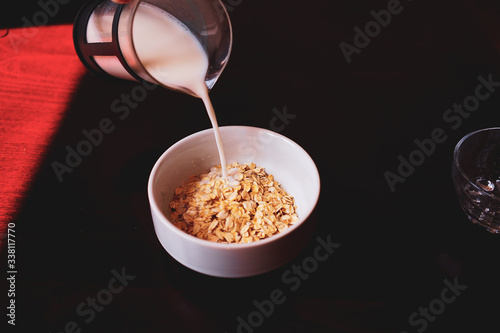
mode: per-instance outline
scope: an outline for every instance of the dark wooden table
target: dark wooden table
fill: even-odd
[[[500,125],[500,8],[491,1],[308,1],[240,1],[227,2],[234,30],[234,45],[230,62],[211,93],[220,124],[257,126],[270,129],[278,112],[290,114],[278,131],[300,144],[317,163],[322,183],[315,237],[296,259],[269,273],[245,279],[219,279],[193,272],[175,261],[162,248],[153,230],[146,190],[149,173],[159,155],[179,139],[211,126],[200,99],[159,88],[147,92],[147,96],[130,104],[128,115],[113,113],[112,104],[132,95],[139,83],[103,79],[87,72],[73,51],[71,17],[63,10],[46,24],[24,29],[19,22],[0,31],[0,68],[0,215],[2,226],[2,300],[2,323],[7,323],[11,299],[15,301],[15,326],[6,325],[11,331],[70,332],[497,332],[500,238],[469,222],[460,208],[450,179],[453,148],[460,138],[473,130]],[[106,118],[113,126],[87,156],[76,160],[59,178],[54,168],[86,138],[84,133],[98,128]],[[324,261],[312,260],[319,238],[340,244]],[[8,267],[8,225],[15,234],[15,267]],[[41,6],[18,15],[32,19]],[[410,159],[416,166],[398,166]]]

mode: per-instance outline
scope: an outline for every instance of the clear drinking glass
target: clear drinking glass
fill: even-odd
[[[149,72],[135,49],[133,34],[134,18],[139,6],[143,5],[156,7],[170,14],[183,24],[196,38],[206,53],[208,60],[208,69],[204,80],[209,90],[213,87],[228,61],[232,45],[232,29],[228,14],[221,0],[132,0],[126,4],[118,4],[109,0],[98,0],[89,2],[82,7],[75,21],[73,34],[75,47],[82,62],[95,74],[111,76],[115,78],[140,81],[145,80],[152,83],[165,86],[160,82]],[[176,86],[167,86],[167,88],[193,94],[189,89]],[[152,43],[154,43],[154,37],[169,32],[159,31],[151,31]]]
[[[468,134],[459,141],[455,148],[452,167],[452,180],[462,208],[471,221],[484,227],[489,231],[493,233],[500,233],[500,127],[479,130]]]

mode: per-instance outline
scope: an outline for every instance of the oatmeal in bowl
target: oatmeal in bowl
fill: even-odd
[[[223,178],[212,128],[191,135],[174,144],[158,159],[150,175],[148,186],[148,194],[155,231],[161,244],[170,255],[182,264],[200,273],[220,277],[247,277],[267,272],[284,264],[300,253],[312,236],[314,225],[313,214],[320,194],[320,178],[314,162],[304,149],[286,137],[268,130],[244,126],[229,126],[220,128],[228,162],[227,176]]]
[[[211,168],[210,172],[199,175],[193,175],[181,186],[175,189],[175,196],[169,205],[172,210],[172,222],[175,226],[191,235],[207,240],[220,243],[248,243],[270,237],[286,229],[298,221],[294,199],[281,186],[272,175],[268,175],[263,168],[257,167],[254,163],[240,164],[236,162],[229,166],[227,179],[222,176],[220,166]]]

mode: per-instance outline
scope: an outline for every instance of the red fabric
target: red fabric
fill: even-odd
[[[4,233],[8,223],[15,215],[24,194],[37,171],[37,166],[46,151],[52,136],[55,132],[79,80],[85,69],[77,57],[72,40],[72,25],[10,29],[8,35],[0,39],[0,232]]]

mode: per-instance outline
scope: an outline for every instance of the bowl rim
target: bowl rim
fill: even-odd
[[[148,198],[150,205],[151,213],[159,217],[161,222],[171,231],[187,241],[205,247],[224,250],[259,247],[276,241],[286,236],[300,227],[308,219],[315,209],[318,202],[321,190],[321,184],[319,172],[314,161],[308,153],[297,143],[285,136],[276,132],[267,129],[251,126],[221,126],[218,128],[222,131],[249,129],[256,131],[261,131],[274,136],[290,144],[302,152],[312,166],[313,176],[317,181],[318,186],[313,201],[312,208],[305,212],[294,225],[279,233],[268,238],[248,243],[218,243],[198,238],[183,231],[174,226],[171,222],[161,211],[155,199],[153,191],[153,183],[161,163],[172,150],[188,141],[192,140],[205,135],[209,132],[213,133],[213,128],[209,128],[189,135],[178,141],[169,147],[156,161],[149,176],[148,183]]]

